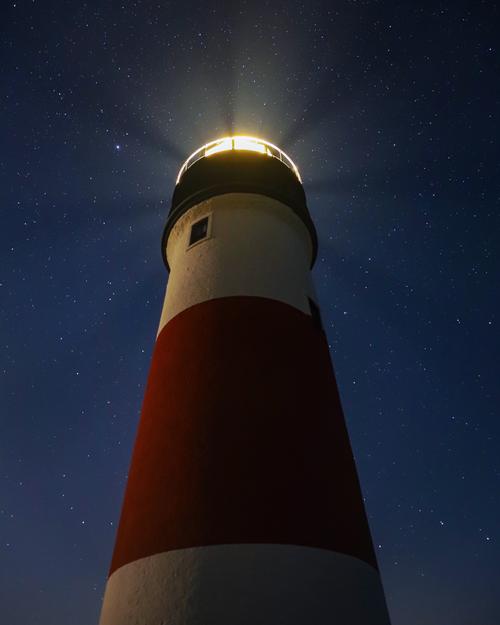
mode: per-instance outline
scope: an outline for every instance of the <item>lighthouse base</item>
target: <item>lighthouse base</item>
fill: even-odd
[[[148,556],[121,566],[109,578],[99,625],[206,625],[210,624],[253,625],[390,625],[379,574],[374,567],[354,557],[323,549],[289,545],[259,544],[205,546],[175,550]]]

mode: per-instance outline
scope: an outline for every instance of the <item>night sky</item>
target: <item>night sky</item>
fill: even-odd
[[[497,625],[500,621],[500,466],[498,406],[498,305],[500,76],[498,41],[499,8],[495,2],[270,2],[264,3],[138,2],[24,2],[1,4],[0,253],[1,379],[0,484],[0,621],[6,625],[89,625],[97,622],[167,277],[160,253],[160,239],[178,169],[185,158],[201,144],[232,132],[260,136],[282,147],[298,165],[321,243],[314,274],[393,625]]]

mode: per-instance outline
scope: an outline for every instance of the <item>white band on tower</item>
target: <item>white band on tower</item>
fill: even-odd
[[[379,575],[373,567],[353,557],[320,549],[288,545],[273,545],[249,544],[199,547],[170,551],[138,560],[119,568],[110,578],[102,613],[102,622],[108,625],[150,624],[157,623],[201,625],[224,623],[235,625],[317,624],[362,625],[387,625],[387,617]]]
[[[312,250],[308,233],[300,218],[279,201],[258,194],[230,193],[206,200],[188,210],[176,223],[169,236],[166,254],[171,270],[158,333],[170,319],[183,310],[191,306],[211,299],[234,296],[264,297],[287,303],[309,314],[308,297],[314,298],[310,269]],[[209,234],[202,244],[189,245],[192,225],[205,217],[209,218]]]

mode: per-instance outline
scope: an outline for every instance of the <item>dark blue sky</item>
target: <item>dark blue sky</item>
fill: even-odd
[[[497,625],[500,621],[500,470],[498,404],[498,306],[500,75],[498,43],[499,8],[496,2],[288,2],[251,3],[161,2],[106,3],[10,2],[2,7],[0,177],[1,434],[0,439],[0,597],[3,622],[9,625],[87,625],[97,620],[167,276],[160,256],[160,238],[178,168],[186,156],[202,144],[232,131],[264,137],[286,150],[300,168],[321,245],[314,273],[390,610],[394,625]]]

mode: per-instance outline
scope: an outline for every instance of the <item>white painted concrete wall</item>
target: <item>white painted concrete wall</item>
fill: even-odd
[[[116,570],[109,579],[101,617],[101,625],[295,625],[389,625],[379,574],[373,567],[351,556],[321,549],[287,545],[244,544],[199,547],[165,552],[135,561]]]
[[[245,193],[230,193],[211,198],[191,208],[176,223],[170,234],[167,245],[167,258],[171,270],[159,330],[178,313],[198,303],[212,299],[231,296],[252,296],[269,298],[287,303],[310,315],[308,297],[315,299],[310,270],[312,246],[307,228],[298,216],[287,206],[278,201],[261,195]],[[211,215],[211,233],[208,239],[189,247],[191,225],[207,214]]]

